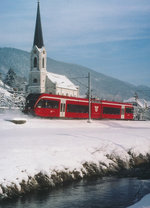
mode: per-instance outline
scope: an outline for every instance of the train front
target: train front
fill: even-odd
[[[34,106],[37,100],[41,94],[29,94],[26,98],[26,100],[25,107],[23,111],[25,114],[35,115],[34,110]]]

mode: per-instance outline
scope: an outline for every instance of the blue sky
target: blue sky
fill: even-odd
[[[150,0],[68,0],[41,0],[40,3],[42,26],[45,46],[49,57],[66,62],[79,64],[93,69],[104,74],[138,85],[142,85],[144,84],[150,86]],[[1,0],[0,7],[0,26],[1,30],[0,35],[0,47],[12,47],[30,51],[32,47],[35,24],[37,1],[35,0]]]

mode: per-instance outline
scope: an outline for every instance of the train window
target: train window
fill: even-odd
[[[89,107],[84,105],[80,105],[68,104],[67,107],[67,112],[78,113],[89,113]]]
[[[133,112],[133,108],[126,108],[126,113],[132,114]]]
[[[57,109],[59,106],[59,101],[50,100],[46,100],[45,107],[46,108],[50,108]]]
[[[103,114],[112,114],[119,115],[120,113],[120,108],[115,108],[107,107],[103,107]]]
[[[59,106],[59,101],[49,100],[40,100],[38,104],[37,105],[38,108],[50,108],[57,109]]]

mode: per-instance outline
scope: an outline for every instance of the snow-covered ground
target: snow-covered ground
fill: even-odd
[[[140,201],[133,205],[127,208],[150,208],[150,194],[149,194],[145,196],[140,200]]]
[[[7,190],[11,187],[14,187],[21,191],[22,189],[22,183],[32,185],[36,181],[31,181],[39,172],[46,176],[48,181],[53,187],[55,184],[54,177],[51,177],[58,173],[63,172],[70,173],[73,179],[75,177],[74,173],[78,172],[81,178],[88,171],[84,164],[96,164],[101,170],[105,170],[111,166],[115,167],[118,159],[125,162],[127,165],[131,158],[131,154],[135,156],[141,154],[144,156],[150,153],[150,121],[128,121],[106,120],[93,121],[89,123],[85,120],[54,120],[33,118],[15,115],[0,115],[0,194],[2,198],[10,194]],[[17,120],[21,119],[19,117],[27,119],[26,123],[18,125],[8,121],[18,116]]]

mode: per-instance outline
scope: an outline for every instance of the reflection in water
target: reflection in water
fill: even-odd
[[[80,182],[71,184],[71,185],[54,190],[50,192],[48,191],[37,193],[31,194],[25,197],[20,198],[15,201],[7,202],[0,204],[0,208],[107,208],[123,208],[132,204],[138,199],[139,199],[146,194],[150,192],[150,180],[144,181],[139,180],[135,179],[123,178],[118,178],[112,177],[114,178],[106,178],[94,180],[84,180]]]

